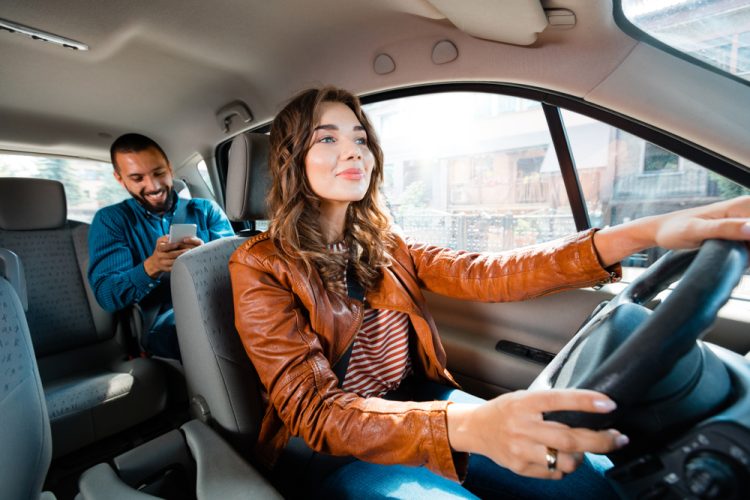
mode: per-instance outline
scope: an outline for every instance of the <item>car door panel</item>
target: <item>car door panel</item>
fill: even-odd
[[[527,388],[544,367],[544,363],[518,353],[501,352],[497,348],[498,342],[505,341],[537,350],[555,354],[568,342],[599,303],[610,299],[625,285],[615,284],[596,290],[590,288],[567,291],[523,302],[505,303],[482,303],[457,300],[426,292],[427,300],[439,330],[448,358],[448,367],[465,390],[487,398],[511,391]],[[743,354],[750,349],[750,337],[747,333],[748,316],[746,302],[735,299],[723,309],[712,329],[706,335],[705,339]],[[658,304],[658,298],[652,305]]]

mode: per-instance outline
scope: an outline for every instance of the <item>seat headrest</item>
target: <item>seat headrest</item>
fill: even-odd
[[[24,311],[28,311],[28,297],[25,276],[22,263],[17,254],[5,248],[0,248],[0,279],[4,279],[8,281],[18,296],[22,304]]]
[[[270,145],[268,136],[264,134],[247,132],[241,134],[234,138],[230,146],[226,190],[226,213],[230,220],[237,221],[263,220],[268,219],[266,201],[266,196],[271,185],[269,165],[268,165]]]
[[[36,230],[53,229],[61,227],[65,224],[67,216],[66,198],[63,184],[58,181],[42,179],[1,177],[0,182],[0,229],[7,230]]]
[[[178,197],[185,199],[191,199],[192,197],[189,187],[185,181],[181,179],[177,178],[173,178],[173,190],[177,193]]]

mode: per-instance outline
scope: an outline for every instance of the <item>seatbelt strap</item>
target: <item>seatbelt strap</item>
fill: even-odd
[[[348,297],[363,302],[364,300],[364,289],[357,279],[353,266],[347,265],[346,276],[347,293]],[[341,388],[347,371],[352,352],[354,341],[352,341],[348,348],[339,360],[334,367],[334,371],[339,381],[338,387]]]
[[[187,217],[187,207],[190,200],[186,199],[182,199],[177,196],[175,198],[176,207],[172,219],[172,224],[180,224],[184,223]]]
[[[136,332],[136,340],[141,350],[145,350],[143,343],[143,336],[147,335],[161,311],[162,303],[156,303],[149,305],[139,303],[132,306],[131,314]],[[171,224],[184,223],[187,217],[187,207],[190,200],[179,198],[173,190],[173,194],[176,205]],[[133,208],[126,204],[133,215],[133,220],[138,220]],[[166,284],[161,286],[168,286],[168,276],[164,276],[161,281]]]
[[[139,309],[140,316],[142,321],[142,335],[147,335],[156,321],[162,310],[163,303],[157,303],[147,306],[142,303],[134,305]],[[171,224],[184,224],[187,217],[187,208],[190,200],[180,198],[173,190],[173,194],[176,206],[171,219]],[[169,281],[170,277],[169,273],[165,273],[162,277],[160,286],[164,286],[169,287]],[[139,343],[142,344],[141,339],[139,339]]]

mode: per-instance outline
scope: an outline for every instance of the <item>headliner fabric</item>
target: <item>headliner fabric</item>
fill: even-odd
[[[43,179],[0,177],[0,229],[9,230],[37,230],[54,229],[64,226],[67,215],[67,205],[63,184],[58,181]]]
[[[234,221],[263,220],[267,219],[266,196],[270,188],[271,181],[268,162],[270,146],[269,137],[264,134],[247,132],[239,135],[233,139],[229,153],[226,193],[226,212],[229,218]]]

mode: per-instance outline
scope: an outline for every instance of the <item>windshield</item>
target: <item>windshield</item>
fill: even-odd
[[[659,41],[681,52],[746,81],[750,81],[750,3],[746,0],[621,0],[622,14],[637,28]]]

